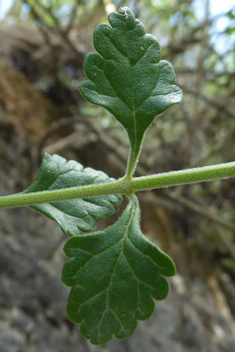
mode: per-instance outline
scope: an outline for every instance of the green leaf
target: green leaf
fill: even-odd
[[[231,27],[226,28],[225,33],[229,34],[227,35],[232,35],[235,31],[235,26]]]
[[[233,10],[232,9],[226,13],[226,15],[230,20],[234,20],[235,18],[235,14]]]
[[[161,53],[160,47],[156,39],[151,34],[146,34],[144,25],[139,20],[135,19],[134,15],[129,8],[123,7],[117,12],[111,13],[108,18],[111,26],[105,24],[101,24],[97,26],[94,32],[94,46],[98,54],[94,53],[86,55],[84,63],[84,70],[87,77],[90,81],[86,81],[80,85],[80,91],[84,98],[90,102],[101,106],[105,108],[113,114],[116,119],[120,122],[127,132],[130,140],[133,163],[137,160],[145,131],[153,121],[156,116],[162,113],[172,105],[178,103],[182,100],[182,92],[180,88],[172,84],[175,79],[174,69],[170,63],[164,60],[160,61]]]
[[[68,300],[67,313],[70,319],[76,323],[81,323],[81,331],[85,338],[90,339],[93,344],[103,344],[107,342],[114,336],[119,339],[127,338],[133,334],[137,325],[137,320],[144,320],[149,319],[153,312],[155,307],[153,298],[157,300],[162,300],[166,298],[169,290],[169,285],[164,276],[172,276],[176,272],[174,262],[157,247],[146,239],[142,233],[139,225],[140,213],[138,199],[133,195],[128,206],[119,220],[113,225],[103,231],[81,236],[75,236],[68,240],[64,247],[65,254],[70,258],[64,264],[62,275],[62,282],[72,287]]]
[[[60,225],[63,232],[71,236],[79,234],[79,230],[86,232],[94,230],[96,224],[95,219],[103,220],[108,216],[112,215],[115,210],[114,205],[119,205],[123,198],[119,195],[105,195],[103,196],[98,196],[81,199],[77,199],[39,204],[30,207],[44,214],[55,221]],[[72,160],[67,162],[63,157],[56,155],[50,155],[46,153],[41,165],[39,172],[35,180],[29,188],[23,193],[37,192],[47,190],[57,190],[71,187],[75,187],[103,183],[113,181],[114,179],[107,176],[104,172],[95,170],[91,168],[85,168],[79,163]]]

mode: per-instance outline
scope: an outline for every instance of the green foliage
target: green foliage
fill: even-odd
[[[104,107],[113,114],[126,130],[128,134],[132,151],[131,162],[135,164],[139,154],[144,134],[157,115],[161,114],[172,105],[178,103],[182,100],[182,94],[181,89],[172,84],[175,79],[174,69],[170,63],[164,60],[160,61],[161,53],[160,47],[156,39],[151,34],[146,34],[144,25],[139,20],[135,19],[134,15],[126,6],[118,11],[109,15],[109,21],[111,26],[104,24],[98,25],[94,32],[94,46],[98,54],[94,53],[86,55],[84,66],[84,70],[86,75],[89,80],[81,84],[80,90],[85,99],[93,103]],[[131,165],[133,171],[135,165]]]
[[[137,178],[132,178],[145,132],[156,117],[172,105],[181,102],[182,91],[172,84],[176,76],[171,64],[164,60],[160,61],[161,51],[157,40],[146,32],[143,25],[126,6],[108,17],[110,25],[102,24],[95,29],[94,44],[97,53],[88,54],[85,59],[84,68],[88,81],[81,84],[81,92],[85,99],[110,111],[127,132],[130,142],[130,154],[126,177],[115,181],[102,172],[87,168],[74,161],[68,161],[56,155],[46,155],[36,180],[26,191],[21,194],[0,198],[0,207],[36,204],[32,207],[58,222],[64,232],[72,236],[65,245],[65,253],[69,258],[64,266],[62,281],[71,288],[67,309],[70,320],[81,324],[81,332],[95,344],[105,343],[113,337],[122,338],[130,336],[134,331],[138,320],[148,319],[154,310],[154,299],[165,299],[170,288],[164,276],[174,275],[175,267],[170,258],[143,236],[139,223],[139,205],[135,195],[130,196],[131,191],[147,189],[235,176],[235,163],[186,170]],[[225,160],[216,152],[223,150],[227,160],[232,160],[234,128],[229,128],[234,115],[229,112],[228,97],[232,97],[232,76],[234,65],[232,46],[222,55],[214,49],[207,25],[198,23],[191,3],[166,1],[154,2],[145,0],[145,8],[141,15],[148,19],[148,27],[168,42],[163,56],[174,58],[182,84],[188,92],[187,101],[180,114],[168,114],[167,119],[159,119],[149,142],[159,143],[159,153],[152,153],[152,146],[147,155],[153,156],[148,165],[152,167],[158,163],[157,170],[186,168],[191,160],[194,165],[201,165],[202,159],[207,159],[209,164]],[[56,34],[61,41],[56,41],[54,53],[51,41],[49,48],[55,58],[66,39],[72,39],[75,28],[82,45],[82,33],[92,26],[92,16],[88,17],[89,9],[98,7],[94,1],[77,2],[73,0],[58,2],[50,0],[28,0],[43,32],[48,33],[46,42]],[[121,204],[121,196],[110,194],[110,189],[115,193],[127,194],[130,198],[130,203],[117,223],[102,231],[84,235],[79,233],[94,231],[95,219],[103,219],[114,212],[114,206]],[[220,185],[215,182],[212,186],[204,185],[197,189],[197,196],[218,195],[221,200]],[[231,10],[225,15],[230,22],[223,32],[228,40],[234,32],[234,14]],[[227,254],[229,247],[213,236],[211,243],[223,256]],[[234,260],[226,257],[221,264],[234,274]],[[66,86],[71,77],[60,70],[57,76]],[[93,187],[89,198],[81,186]],[[199,134],[193,135],[199,124],[195,117],[201,119]],[[190,88],[183,76],[190,73]],[[61,199],[56,198],[51,190],[59,191]],[[172,153],[172,159],[164,158],[170,149]],[[77,197],[84,191],[81,198],[71,199],[78,190]],[[197,136],[205,136],[208,146]],[[53,76],[46,75],[46,79],[53,83]],[[74,52],[73,41],[68,40]],[[223,111],[232,118],[226,119]],[[167,159],[167,166],[160,159]],[[45,191],[51,195],[45,199]],[[215,18],[206,22],[213,24]],[[69,68],[69,59],[64,68]],[[182,164],[173,164],[180,159]],[[161,26],[154,25],[161,20]],[[110,188],[116,182],[116,188]],[[195,220],[193,231],[197,225]],[[71,17],[71,27],[68,21]],[[100,188],[103,184],[103,194]]]
[[[86,232],[94,230],[96,224],[95,219],[103,220],[108,216],[112,215],[115,210],[114,205],[118,205],[122,202],[122,197],[118,195],[106,195],[102,196],[98,196],[81,199],[76,199],[58,202],[38,204],[31,206],[34,209],[39,211],[55,221],[60,225],[63,232],[71,236],[79,234],[79,230]],[[48,190],[55,190],[102,183],[113,181],[114,179],[108,177],[104,172],[95,170],[91,168],[83,168],[83,166],[77,162],[72,160],[67,162],[64,158],[57,155],[52,155],[46,154],[42,162],[38,175],[33,183],[24,193],[36,192]]]
[[[161,300],[167,297],[169,290],[169,284],[165,277],[173,276],[176,271],[173,261],[157,247],[146,239],[140,230],[140,209],[137,197],[131,192],[159,187],[216,179],[235,175],[235,162],[203,168],[173,172],[132,179],[145,133],[157,115],[162,113],[171,106],[180,102],[182,98],[181,89],[173,84],[175,75],[172,65],[164,60],[160,61],[161,51],[157,40],[151,35],[146,33],[143,25],[128,8],[124,7],[109,16],[110,26],[105,24],[98,25],[94,33],[94,47],[98,53],[87,54],[84,64],[85,73],[89,81],[83,82],[80,87],[81,94],[90,102],[105,108],[112,113],[127,132],[130,143],[129,159],[126,174],[122,179],[116,181],[100,171],[84,167],[75,161],[67,161],[59,156],[46,154],[34,183],[23,193],[0,199],[0,207],[24,205],[29,205],[57,222],[65,233],[72,236],[64,246],[64,252],[69,258],[64,265],[62,275],[62,282],[71,288],[67,308],[68,317],[75,323],[81,323],[81,333],[94,344],[104,344],[114,336],[120,339],[127,338],[134,333],[138,320],[147,320],[154,311],[154,299]],[[126,194],[129,198],[129,204],[120,219],[113,225],[102,231],[81,235],[79,231],[88,232],[94,231],[96,218],[102,220],[113,214],[115,209],[122,201],[122,197],[114,193]],[[47,8],[46,3],[40,3],[40,8],[54,20],[48,26],[57,25],[57,5],[50,1]],[[168,130],[172,135],[172,122]],[[232,262],[224,262],[228,267]]]
[[[166,298],[169,290],[169,285],[164,276],[171,276],[175,274],[175,266],[171,259],[143,236],[139,224],[140,211],[137,198],[132,194],[129,205],[119,220],[113,225],[104,230],[84,236],[73,236],[66,244],[64,248],[65,254],[70,258],[65,264],[63,269],[62,280],[65,284],[72,287],[68,300],[67,311],[69,318],[76,323],[81,323],[81,331],[86,338],[90,339],[93,344],[104,344],[114,336],[121,339],[131,336],[137,325],[137,320],[147,320],[154,311],[154,299],[161,300]],[[130,155],[126,178],[132,177],[141,147],[144,134],[157,115],[163,112],[172,105],[180,102],[182,98],[182,93],[179,87],[172,85],[175,79],[175,75],[172,65],[166,61],[160,61],[161,51],[157,40],[151,35],[146,33],[143,25],[126,6],[108,17],[111,26],[104,24],[98,25],[94,33],[94,46],[98,53],[86,54],[84,65],[85,74],[89,80],[81,84],[80,90],[85,99],[92,103],[105,107],[121,124],[128,134],[130,142]]]
[[[139,225],[140,215],[139,202],[133,194],[128,206],[121,217],[116,223],[105,230],[83,236],[75,236],[68,240],[64,247],[65,254],[71,258],[64,264],[62,280],[65,284],[72,287],[68,301],[67,312],[70,319],[76,323],[81,323],[81,331],[86,338],[90,339],[93,344],[104,344],[114,336],[120,339],[126,338],[132,335],[137,325],[137,319],[142,320],[149,319],[154,310],[154,304],[153,297],[157,300],[165,299],[169,290],[169,285],[164,276],[171,276],[175,274],[175,267],[173,261],[164,253],[152,243],[147,240],[142,233]]]

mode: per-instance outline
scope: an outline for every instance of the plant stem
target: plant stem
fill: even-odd
[[[24,206],[43,203],[49,203],[53,202],[79,198],[85,198],[94,196],[98,195],[113,194],[129,194],[129,183],[124,181],[125,180],[121,179],[113,182],[79,187],[74,187],[49,191],[43,191],[31,193],[20,193],[3,197],[0,197],[0,208],[4,208],[20,206]]]
[[[135,178],[132,179],[125,177],[113,182],[80,187],[76,187],[51,191],[46,191],[31,193],[21,193],[8,196],[0,197],[0,208],[4,208],[21,206],[66,200],[80,198],[85,198],[98,195],[113,194],[123,194],[128,195],[135,192],[140,191],[179,185],[207,181],[232,177],[235,177],[235,162],[229,162],[231,163],[220,164],[204,167],[190,169],[158,174],[154,175]]]
[[[130,187],[130,191],[134,192],[143,190],[167,187],[194,183],[207,181],[211,181],[224,178],[235,177],[235,162],[230,162],[228,163],[220,164],[183,170],[169,172],[148,176],[144,176],[132,179]]]

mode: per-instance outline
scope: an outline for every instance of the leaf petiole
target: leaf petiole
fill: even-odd
[[[124,178],[128,180],[128,179],[131,180],[135,170],[138,160],[139,153],[137,156],[136,154],[132,147],[131,148],[131,144],[130,147],[129,156],[128,160],[126,173],[124,177]]]

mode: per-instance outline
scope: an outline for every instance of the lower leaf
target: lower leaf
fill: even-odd
[[[79,234],[80,230],[84,232],[90,232],[94,230],[96,223],[96,219],[104,220],[108,216],[112,215],[115,210],[115,205],[119,205],[122,201],[121,195],[103,195],[80,199],[82,198],[63,201],[59,201],[50,203],[35,204],[30,207],[42,213],[48,217],[56,221],[60,226],[63,232],[71,236]],[[109,182],[115,180],[107,176],[104,172],[95,170],[91,168],[85,168],[79,163],[73,160],[68,161],[59,155],[51,155],[46,153],[35,181],[23,193],[35,192],[49,190],[61,190],[66,188],[83,186]]]
[[[63,283],[72,287],[68,300],[67,311],[69,318],[76,323],[81,323],[81,333],[95,345],[103,344],[109,341],[114,336],[119,339],[127,338],[133,334],[137,325],[137,320],[148,320],[153,312],[155,307],[153,298],[157,300],[165,299],[169,291],[169,285],[164,276],[173,276],[176,271],[173,261],[163,252],[142,234],[139,223],[140,211],[138,200],[133,194],[128,206],[119,220],[113,225],[102,231],[86,235],[71,237],[64,246],[65,254],[70,258],[64,264],[62,276]]]

